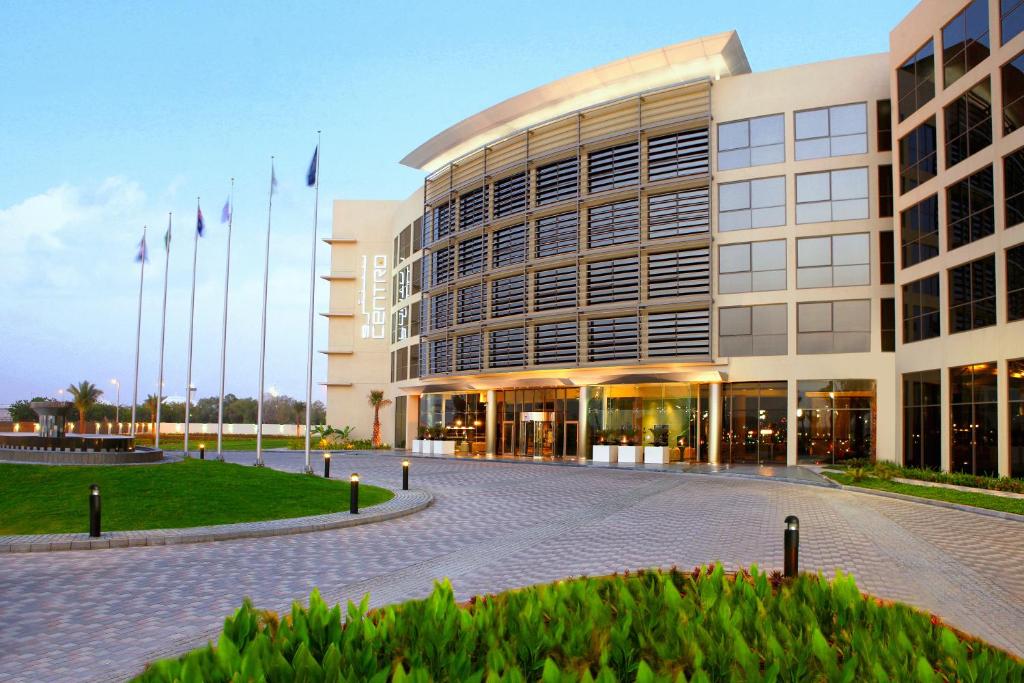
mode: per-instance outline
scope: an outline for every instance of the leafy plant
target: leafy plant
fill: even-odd
[[[317,438],[317,447],[322,450],[333,448],[350,448],[351,435],[354,430],[353,426],[346,426],[339,428],[335,428],[329,425],[318,425],[312,429],[311,434]]]
[[[867,476],[867,469],[864,467],[856,467],[847,469],[851,479],[855,482],[860,482],[864,480]]]
[[[380,409],[391,404],[391,400],[385,398],[384,391],[380,390],[371,390],[368,396],[368,402],[373,407],[374,413],[374,418],[372,432],[372,443],[374,448],[380,448],[382,444],[380,417]]]
[[[76,385],[70,385],[67,390],[73,398],[73,405],[79,414],[80,432],[84,434],[86,427],[86,414],[98,401],[104,392],[91,382],[83,381]]]

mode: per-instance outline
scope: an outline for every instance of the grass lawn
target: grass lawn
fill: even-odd
[[[281,448],[304,449],[304,444],[301,438],[282,436],[263,436],[263,449]],[[224,451],[256,451],[256,436],[234,437],[224,437],[223,444]],[[200,444],[205,444],[207,455],[216,452],[216,435],[206,435],[200,436],[190,435],[190,450],[197,453]],[[161,450],[179,451],[183,449],[183,436],[177,435],[161,435]],[[152,447],[154,441],[151,436],[141,436],[136,438],[137,445]]]
[[[1024,499],[1006,498],[982,493],[968,492],[951,489],[913,485],[867,477],[856,483],[850,475],[824,472],[826,476],[842,484],[903,494],[917,497],[944,501],[988,509],[1024,515]]]
[[[350,485],[345,481],[209,460],[190,459],[183,462],[145,466],[56,466],[0,464],[0,535],[79,532],[88,532],[88,495],[90,483],[100,484],[102,497],[102,525],[104,531],[187,527],[305,516],[348,510]],[[394,495],[389,490],[362,484],[360,488],[360,507],[383,503]]]

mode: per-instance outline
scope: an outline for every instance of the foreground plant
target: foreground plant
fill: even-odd
[[[901,604],[891,604],[861,595],[852,578],[842,574],[832,582],[809,574],[787,582],[754,569],[731,576],[718,566],[684,573],[653,571],[623,576],[574,579],[456,603],[450,583],[438,583],[429,598],[367,611],[368,596],[359,606],[349,603],[344,622],[339,605],[330,609],[315,590],[306,609],[296,602],[286,617],[255,609],[247,600],[226,624],[217,644],[149,666],[138,681],[601,681],[954,681],[1024,681],[1024,664],[981,642],[961,637],[932,617]]]

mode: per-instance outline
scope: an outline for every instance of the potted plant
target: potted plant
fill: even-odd
[[[439,424],[433,427],[434,440],[432,446],[432,453],[440,455],[454,455],[455,451],[455,440],[446,434],[446,429],[443,425]]]
[[[618,460],[618,445],[614,443],[606,443],[607,435],[606,430],[596,429],[594,432],[594,438],[595,442],[592,449],[592,460],[595,462],[616,463]]]
[[[636,444],[636,429],[631,425],[623,427],[620,431],[618,454],[619,462],[628,463],[635,463],[639,461],[640,451]]]
[[[413,440],[412,451],[418,453],[430,453],[429,442],[429,436],[428,429],[423,426],[419,426],[417,430],[418,438]]]
[[[668,425],[656,425],[649,430],[649,438],[650,444],[644,446],[644,463],[663,464],[667,464],[671,459],[671,451],[668,447]]]

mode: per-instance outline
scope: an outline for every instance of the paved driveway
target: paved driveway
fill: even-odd
[[[934,611],[956,626],[1024,656],[1024,524],[885,498],[818,487],[721,475],[681,475],[511,463],[415,459],[412,465],[412,486],[432,491],[436,504],[418,515],[380,524],[303,535],[180,546],[0,556],[0,680],[102,680],[128,677],[153,658],[170,655],[214,637],[226,616],[248,595],[261,607],[283,610],[318,586],[328,601],[357,600],[368,591],[374,605],[425,595],[436,578],[448,576],[461,597],[580,574],[596,575],[631,568],[677,565],[685,568],[717,559],[730,567],[753,564],[780,569],[783,520],[790,513],[801,517],[801,568],[852,571],[863,590]],[[364,482],[394,486],[400,484],[400,457],[381,455],[335,455],[332,468],[337,477],[358,470]],[[301,454],[272,453],[267,464],[282,469],[300,469]],[[229,456],[249,464],[251,454]]]

